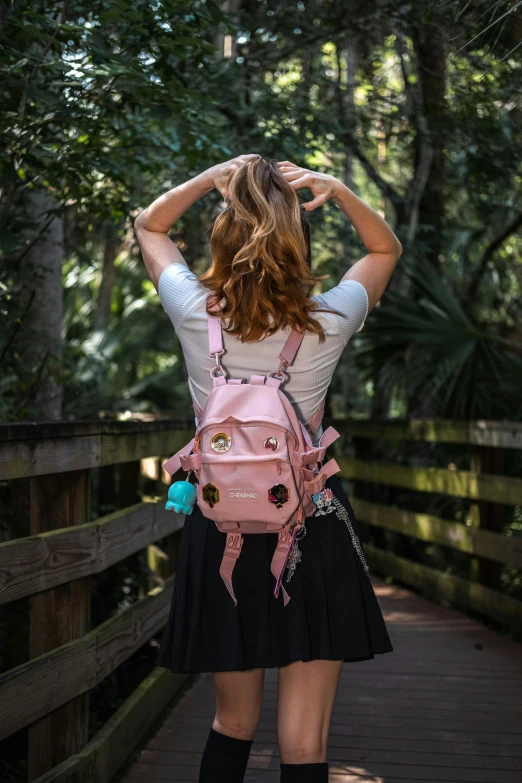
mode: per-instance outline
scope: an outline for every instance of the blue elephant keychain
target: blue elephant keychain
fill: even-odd
[[[178,513],[182,513],[187,515],[191,513],[197,497],[196,487],[189,481],[190,471],[184,481],[178,481],[171,485],[168,491],[168,498],[166,505],[166,510],[173,510]]]

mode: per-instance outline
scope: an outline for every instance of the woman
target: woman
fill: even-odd
[[[137,218],[135,225],[146,266],[182,346],[197,419],[212,388],[209,374],[214,360],[208,356],[206,300],[210,290],[218,296],[223,327],[226,368],[233,377],[248,379],[252,373],[269,374],[292,327],[305,328],[305,335],[283,388],[304,423],[314,419],[313,442],[316,446],[322,433],[321,417],[324,399],[335,367],[349,338],[362,328],[366,316],[381,297],[401,253],[401,244],[383,219],[343,184],[329,175],[313,172],[290,163],[266,160],[257,155],[244,155],[209,169],[159,198]],[[299,543],[300,553],[288,589],[292,599],[286,607],[274,597],[270,563],[278,537],[272,534],[247,535],[234,574],[234,588],[240,602],[234,606],[218,574],[226,537],[197,507],[185,520],[170,615],[156,663],[175,672],[212,672],[216,695],[216,713],[203,755],[199,783],[242,782],[261,709],[265,668],[278,667],[278,730],[282,783],[323,783],[328,780],[327,743],[331,713],[342,663],[367,659],[393,650],[368,574],[364,556],[349,520],[354,515],[337,475],[326,482],[342,505],[340,512],[326,500],[306,522],[307,534]],[[309,298],[308,294],[318,279],[311,273],[309,232],[306,213],[325,203],[332,198],[352,222],[368,251],[329,292]],[[214,225],[211,237],[212,264],[199,280],[189,269],[167,232],[190,206],[216,187],[228,204]],[[309,188],[314,198],[300,206],[297,190]]]

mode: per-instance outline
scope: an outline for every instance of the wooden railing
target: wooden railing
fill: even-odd
[[[522,632],[522,602],[507,594],[499,578],[505,564],[522,570],[522,535],[506,534],[505,511],[522,505],[522,479],[501,474],[507,455],[516,456],[514,450],[522,450],[522,423],[505,422],[397,421],[355,421],[336,422],[335,427],[353,440],[354,456],[337,458],[343,474],[352,481],[352,504],[358,521],[373,530],[390,531],[424,542],[450,548],[468,555],[468,578],[435,568],[400,555],[385,546],[377,546],[368,540],[362,542],[371,569],[392,577],[454,607],[469,610],[512,629]],[[368,458],[371,442],[381,441],[381,454],[385,454],[392,445],[417,443],[448,444],[444,461],[453,447],[459,449],[459,456],[468,463],[469,469],[458,469],[455,464],[440,466],[421,466],[397,464],[384,457],[377,460]],[[374,500],[382,488],[395,488],[463,500],[466,511],[461,522]]]
[[[29,597],[29,642],[28,659],[0,674],[0,740],[28,726],[28,780],[44,782],[108,783],[185,679],[156,667],[95,736],[88,742],[89,692],[163,628],[168,615],[174,578],[172,565],[165,556],[165,551],[175,553],[183,516],[164,510],[164,502],[135,502],[140,463],[146,457],[169,456],[191,438],[189,423],[166,421],[136,422],[94,422],[0,425],[0,480],[13,480],[13,513],[27,515],[28,536],[0,544],[0,605]],[[96,628],[90,628],[91,576],[147,547],[154,557],[153,543],[167,537],[156,579],[161,584]],[[94,468],[119,464],[121,510],[89,522],[90,478]]]
[[[28,779],[40,783],[108,783],[186,678],[156,667],[95,736],[88,738],[89,692],[162,629],[168,616],[174,577],[172,564],[163,560],[153,566],[160,573],[159,585],[97,627],[90,629],[91,577],[146,547],[152,563],[156,542],[168,536],[174,553],[184,517],[164,511],[164,502],[136,501],[136,481],[140,472],[156,471],[160,457],[169,456],[191,438],[192,421],[159,420],[147,421],[0,425],[0,480],[13,480],[14,511],[28,517],[28,534],[0,544],[0,605],[29,599],[30,644],[27,659],[0,674],[0,740],[28,726]],[[371,568],[452,604],[513,625],[521,623],[522,603],[501,591],[497,570],[506,564],[522,568],[522,537],[506,536],[499,509],[522,504],[522,479],[501,474],[499,456],[506,450],[522,449],[522,425],[518,423],[388,422],[337,421],[334,426],[346,436],[333,447],[344,476],[350,479],[352,504],[363,529],[397,532],[411,539],[449,547],[470,557],[469,579],[425,565],[367,540],[363,544]],[[375,440],[454,444],[469,450],[469,470],[438,466],[420,467],[367,458],[368,444]],[[463,499],[468,505],[467,524],[376,501],[367,489],[389,487]],[[119,464],[123,509],[90,522],[89,483],[95,468]],[[354,456],[346,456],[349,445],[355,446]]]

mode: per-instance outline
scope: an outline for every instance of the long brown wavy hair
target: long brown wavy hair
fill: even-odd
[[[315,277],[311,269],[310,231],[306,212],[302,208],[298,196],[279,171],[276,162],[270,159],[256,158],[245,162],[233,172],[228,184],[227,207],[216,219],[211,232],[210,245],[212,260],[210,268],[198,279],[215,294],[218,302],[224,300],[221,310],[213,312],[229,322],[224,330],[246,342],[257,341],[287,326],[319,334],[319,342],[324,342],[325,336],[321,323],[313,317],[312,312],[338,312],[321,306],[309,298],[313,286],[328,276]]]

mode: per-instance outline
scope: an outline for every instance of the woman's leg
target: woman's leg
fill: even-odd
[[[327,748],[331,714],[343,661],[330,661],[316,660],[308,662],[295,662],[279,669],[277,734],[281,758],[281,781],[328,781]]]
[[[240,739],[252,740],[256,730],[260,715],[262,703],[265,671],[264,669],[253,669],[245,671],[213,673],[213,678],[216,696],[216,712],[212,728],[223,734]]]
[[[243,672],[222,672],[213,674],[213,678],[216,696],[216,713],[203,755],[199,779],[199,783],[242,783],[247,765],[253,739],[259,719],[261,709],[264,683],[264,669],[254,669]]]

